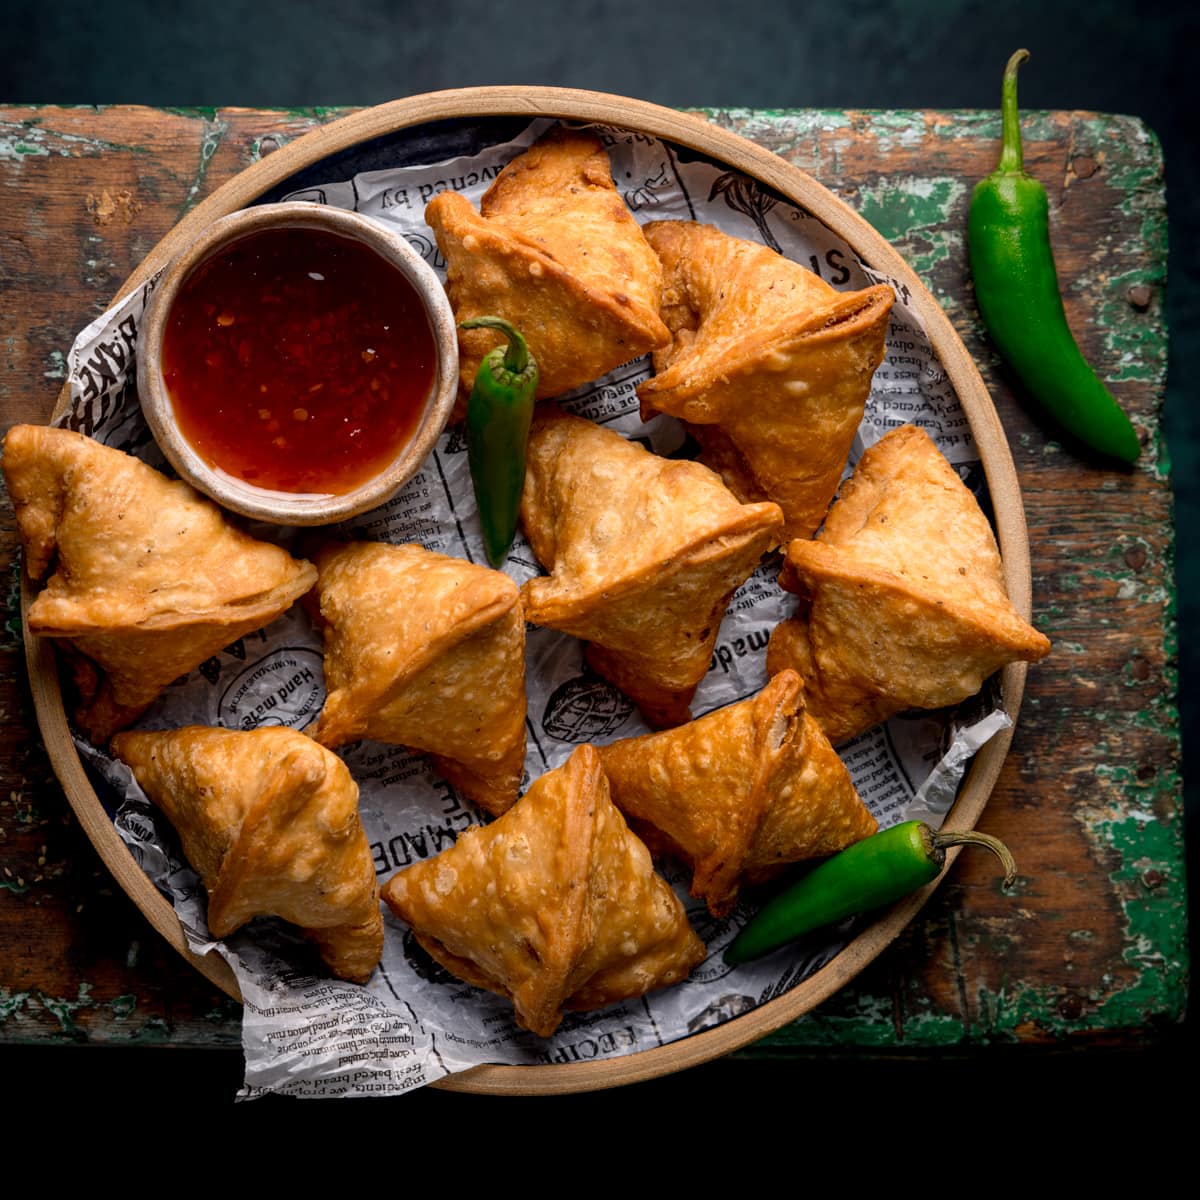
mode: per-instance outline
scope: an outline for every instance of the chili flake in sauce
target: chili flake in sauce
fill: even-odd
[[[255,232],[231,243],[199,266],[183,284],[171,308],[162,349],[163,377],[182,435],[209,464],[256,486],[283,492],[345,494],[382,471],[414,434],[435,376],[436,350],[432,332],[418,293],[400,271],[363,243],[319,230],[286,227]]]

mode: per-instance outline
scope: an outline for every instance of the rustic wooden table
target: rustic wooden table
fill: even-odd
[[[907,932],[848,989],[741,1056],[971,1052],[979,1048],[1132,1046],[1160,1042],[1184,1015],[1188,972],[1180,750],[1177,718],[1171,499],[1161,423],[1166,364],[1163,300],[1167,253],[1163,165],[1154,136],[1135,119],[1078,112],[1030,114],[1025,123],[1026,167],[1046,185],[1069,317],[1085,349],[1133,416],[1146,448],[1133,472],[1097,465],[1050,437],[1015,396],[982,335],[965,264],[965,217],[972,183],[992,168],[997,150],[998,117],[976,112],[771,112],[731,110],[703,114],[776,152],[829,186],[895,244],[941,302],[983,371],[1008,434],[1028,513],[1034,584],[1034,621],[1055,642],[1052,657],[1030,671],[1016,738],[981,825],[1013,846],[1022,875],[1014,895],[1003,895],[987,857],[965,855]],[[101,311],[134,267],[185,212],[241,169],[341,111],[0,108],[0,289],[4,313],[0,385],[2,425],[46,421],[64,377],[64,356],[76,332]],[[110,879],[68,807],[40,741],[26,679],[17,601],[19,558],[13,515],[5,495],[0,513],[0,554],[10,565],[9,616],[0,643],[0,1045],[69,1043],[238,1047],[240,1010],[166,946]]]

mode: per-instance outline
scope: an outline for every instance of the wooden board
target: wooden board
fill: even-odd
[[[1142,683],[1159,687],[1159,710],[1168,710],[1166,721],[1129,720],[1142,696],[1117,693],[1113,700],[1134,700],[1134,708],[1112,705],[1103,711],[1122,714],[1109,735],[1106,761],[1126,762],[1124,753],[1140,741],[1152,774],[1113,781],[1109,799],[1122,801],[1110,814],[1134,810],[1152,787],[1161,801],[1150,824],[1160,853],[1146,857],[1147,840],[1124,828],[1130,818],[1114,817],[1123,844],[1120,852],[1108,841],[1102,821],[1087,829],[1088,809],[1044,814],[1026,793],[1028,784],[1042,792],[1051,778],[1055,787],[1082,783],[1071,763],[1087,760],[1086,743],[1082,760],[1069,758],[1058,767],[1037,752],[1043,747],[1023,729],[1017,740],[1018,754],[1028,738],[1033,746],[1015,777],[1011,763],[1002,774],[996,798],[1006,797],[1011,813],[988,812],[985,827],[999,833],[1007,815],[1017,822],[1009,836],[1036,851],[1033,879],[1043,888],[1014,914],[1012,902],[994,893],[994,878],[982,865],[976,874],[967,862],[955,870],[952,886],[959,892],[951,902],[937,897],[933,917],[925,917],[905,939],[904,969],[891,968],[886,990],[868,988],[865,1009],[862,992],[844,996],[772,1038],[768,1048],[777,1050],[796,1045],[815,1046],[832,1040],[858,1046],[963,1042],[998,1033],[1021,1041],[1070,1035],[1071,1023],[1083,1032],[1121,1028],[1115,990],[1112,1007],[1095,1003],[1104,986],[1099,971],[1126,957],[1122,917],[1139,898],[1114,895],[1113,860],[1095,851],[1107,851],[1123,864],[1126,852],[1136,845],[1138,860],[1152,863],[1142,872],[1143,886],[1159,900],[1162,919],[1154,928],[1154,939],[1166,951],[1159,981],[1133,966],[1141,1011],[1153,1024],[1174,1019],[1179,1015],[1180,955],[1186,963],[1186,946],[1174,932],[1169,913],[1179,911],[1181,894],[1172,884],[1181,859],[1178,850],[1178,775],[1171,772],[1179,750],[1169,721],[1173,705],[1172,682],[1161,675],[1169,634],[1169,609],[1137,607],[1141,643],[1128,642],[1129,633],[1113,626],[1097,641],[1084,616],[1069,605],[1071,617],[1057,610],[1038,620],[1055,637],[1054,621],[1068,620],[1064,633],[1073,633],[1075,673],[1055,680],[1041,696],[1042,704],[1057,686],[1059,697],[1079,701],[1106,698],[1094,695],[1108,680],[1090,671],[1091,655],[1097,648],[1129,656],[1131,643],[1138,645]],[[59,330],[59,343],[44,352],[42,372],[54,373],[54,353],[62,354],[72,333],[105,304],[121,275],[121,253],[129,271],[137,264],[136,241],[144,237],[148,211],[166,227],[177,212],[190,210],[193,197],[215,180],[213,163],[223,164],[227,174],[262,155],[265,137],[282,137],[321,118],[292,114],[168,114],[134,110],[108,110],[97,113],[44,110],[19,116],[11,145],[23,147],[2,161],[5,168],[16,162],[3,181],[21,192],[33,215],[30,231],[5,229],[6,245],[15,243],[29,255],[24,263],[29,301],[25,308],[31,344],[14,350],[6,366],[21,371],[16,359],[37,351],[39,327],[46,341],[52,328]],[[821,178],[838,180],[878,226],[890,214],[902,246],[931,282],[952,317],[961,317],[969,300],[962,273],[961,234],[954,235],[954,216],[961,216],[969,180],[986,171],[994,146],[980,147],[989,117],[930,114],[913,116],[819,115],[730,113],[716,115],[719,122],[745,132],[799,160]],[[1144,518],[1137,527],[1147,537],[1124,547],[1123,557],[1109,562],[1110,575],[1120,576],[1115,593],[1138,588],[1139,576],[1151,595],[1163,581],[1163,552],[1169,550],[1170,532],[1165,499],[1169,501],[1154,444],[1144,470],[1114,479],[1108,473],[1083,465],[1049,444],[1029,417],[1015,408],[1000,386],[1001,406],[1010,435],[1016,428],[1018,464],[1035,472],[1039,499],[1050,506],[1040,511],[1030,497],[1030,512],[1053,524],[1056,542],[1039,542],[1034,525],[1034,575],[1037,582],[1038,554],[1080,552],[1091,545],[1089,534],[1081,544],[1079,524],[1104,527],[1133,508]],[[154,997],[155,979],[144,979],[135,967],[126,972],[126,988],[114,997],[111,983],[104,985],[102,1000],[87,972],[60,978],[58,990],[23,989],[20,985],[30,974],[42,979],[38,950],[16,956],[15,988],[6,980],[3,1035],[18,1040],[30,1032],[35,1037],[56,1037],[56,1011],[63,1014],[71,1031],[110,1040],[133,1028],[124,1023],[143,1006],[142,996]],[[980,930],[1000,931],[1027,951],[1028,978],[1020,986],[1045,989],[1044,975],[1065,963],[1086,965],[1089,982],[1081,1000],[1066,992],[1062,1004],[1052,1003],[1041,992],[1022,990],[1022,1021],[1014,1025],[1014,1014],[998,1002],[989,1016],[987,998],[998,996],[995,971],[1008,969]],[[0,910],[0,935],[18,945],[31,936],[26,922],[3,923],[14,909],[25,914],[39,901],[56,896],[45,872],[31,869],[50,865],[49,846],[40,851],[41,810],[31,812],[22,787],[10,789],[21,796],[10,833],[20,837],[28,856],[18,862],[20,883],[11,885]],[[1143,275],[1134,286],[1148,289],[1127,306],[1133,319],[1152,334],[1158,310],[1155,286],[1161,279],[1161,247],[1153,244],[1155,190],[1152,170],[1148,182],[1142,157],[1142,189],[1135,199],[1145,208],[1139,228],[1107,236]],[[1076,147],[1092,144],[1093,161],[1104,164],[1104,150],[1128,153],[1135,122],[1057,114],[1046,118],[1026,153],[1035,172],[1040,158],[1074,139]],[[1152,360],[1146,378],[1131,381],[1132,408],[1143,427],[1157,439],[1157,412],[1161,397],[1161,371],[1155,376]],[[44,419],[45,408],[35,412],[39,389],[28,387],[28,379],[39,377],[27,369],[16,376],[26,382],[23,389],[5,389],[5,419]],[[229,1028],[230,1018],[217,1002],[221,1018],[212,1024],[193,1013],[174,1033],[185,1040],[236,1041]],[[55,267],[61,260],[72,263],[72,285],[77,274],[84,276],[85,313],[71,313],[69,293]],[[100,977],[130,955],[114,954],[115,965],[93,950],[95,929],[76,953]],[[6,747],[15,770],[5,777],[18,783],[18,772],[37,751],[19,739]],[[156,998],[159,1012],[196,994],[184,979]],[[1062,919],[1069,957],[1054,961],[1056,938],[1047,947],[1042,934],[1053,932],[1052,914]],[[1095,514],[1079,498],[1089,488],[1106,491],[1117,508]],[[42,770],[28,794],[54,805],[54,785],[45,777],[44,760],[33,764]],[[1103,172],[1084,168],[1067,175],[1062,194],[1073,202],[1081,183]],[[1066,715],[1046,731],[1056,759],[1061,756],[1063,736],[1073,728]],[[971,310],[959,326],[986,364],[987,358]],[[948,955],[946,941],[973,929],[969,957]],[[106,184],[90,181],[83,196],[79,188],[84,161],[99,170]],[[39,305],[57,309],[57,317],[38,326]],[[73,171],[65,173],[53,157],[64,147]],[[1113,205],[1111,193],[1092,210],[1099,218]],[[1099,180],[1120,191],[1128,203],[1129,177],[1122,183]],[[51,225],[57,231],[54,254],[44,244]],[[193,160],[196,172],[181,177],[179,165]],[[76,247],[75,256],[61,254],[63,237]],[[851,1017],[839,1017],[838,1001],[849,1004]],[[75,934],[65,929],[47,936],[72,940]],[[213,1003],[212,993],[202,991],[197,1004]],[[1089,575],[1085,560],[1068,569]],[[148,170],[143,180],[136,177],[138,159]],[[1041,667],[1033,673],[1036,686],[1048,672]],[[104,880],[102,875],[93,884],[103,900]],[[1090,923],[1102,925],[1090,938],[1084,936]],[[157,948],[147,948],[139,938],[139,953],[155,954]],[[11,396],[26,407],[18,413],[9,402]],[[982,927],[974,923],[980,910],[988,916]],[[1068,887],[1053,886],[1065,871]],[[1043,465],[1052,470],[1050,476],[1036,474]],[[961,136],[952,136],[952,127],[967,129]],[[1132,318],[1123,311],[1118,316],[1127,325]],[[1068,296],[1068,313],[1079,300]],[[896,950],[884,957],[895,964]],[[1115,976],[1129,982],[1129,971]],[[1161,210],[1161,182],[1156,192]],[[16,681],[17,669],[5,681]],[[11,521],[4,534],[11,539]],[[38,240],[39,209],[42,232]]]

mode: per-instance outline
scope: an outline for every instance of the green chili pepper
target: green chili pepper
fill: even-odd
[[[461,329],[485,327],[498,330],[506,336],[508,344],[496,347],[485,356],[477,372],[467,406],[468,458],[488,562],[494,567],[501,567],[514,540],[526,467],[526,449],[538,378],[538,367],[519,331],[500,317],[484,316],[460,322]]]
[[[1050,243],[1047,195],[1041,184],[1024,172],[1016,86],[1018,66],[1030,56],[1023,48],[1009,58],[1002,84],[1002,146],[998,169],[975,186],[968,218],[969,255],[978,306],[994,345],[1030,395],[1063,430],[1104,454],[1132,463],[1141,450],[1135,429],[1115,398],[1087,363],[1067,324]]]
[[[940,832],[920,821],[909,820],[865,838],[823,862],[771,899],[748,923],[723,953],[727,964],[736,965],[765,954],[809,932],[851,916],[887,905],[935,880],[944,866],[946,848],[959,845],[982,845],[1000,857],[1006,872],[1005,887],[1015,879],[1016,867],[1010,852],[998,839],[976,831]]]

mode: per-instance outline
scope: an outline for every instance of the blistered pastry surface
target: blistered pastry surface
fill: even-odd
[[[445,191],[430,201],[425,214],[447,263],[447,291],[458,322],[483,315],[501,315],[521,330],[539,366],[538,398],[557,397],[666,342],[669,335],[658,314],[663,269],[613,184],[608,156],[595,135],[558,128],[509,163],[481,199],[479,211],[459,193]],[[460,379],[463,398],[468,394],[485,353],[504,340],[489,330],[460,331]]]
[[[811,711],[833,741],[842,741],[907,708],[939,708],[972,696],[993,672],[1010,661],[1036,661],[1049,652],[1049,641],[1016,613],[1004,588],[1001,560],[988,523],[974,498],[923,431],[907,425],[884,438],[864,454],[816,541],[792,541],[779,582],[803,597],[798,613],[774,631],[768,653],[768,671],[794,667],[805,680]]]
[[[525,650],[524,621],[516,585],[502,573],[413,545],[359,542],[331,545],[316,555],[319,573],[315,595],[325,643],[324,667],[327,698],[312,736],[331,748],[365,737],[430,753],[444,774],[490,812],[500,813],[516,799],[525,757]]]
[[[520,1024],[543,1037],[554,1033],[564,1008],[604,1006],[683,979],[706,953],[672,890],[655,872],[647,850],[631,833],[614,805],[594,747],[579,748],[565,765],[540,777],[513,808],[486,827],[468,830],[444,854],[401,871],[383,887],[384,900],[416,931],[426,949],[449,969],[512,1000]]]
[[[836,490],[871,389],[872,376],[882,360],[893,296],[890,288],[878,285],[854,292],[840,293],[805,267],[756,242],[727,235],[713,226],[687,220],[649,223],[646,236],[665,264],[664,316],[674,335],[672,345],[654,354],[655,375],[638,388],[644,410],[666,412],[699,427],[702,456],[743,500],[765,498],[779,503],[785,514],[785,539],[809,536],[817,529]]]
[[[278,727],[242,732],[195,726],[171,731],[121,733],[113,740],[113,753],[131,767],[140,786],[167,815],[179,835],[189,861],[201,876],[209,893],[208,922],[214,937],[227,936],[258,915],[278,916],[313,935],[328,966],[340,977],[365,983],[382,955],[383,933],[373,859],[358,814],[358,787],[340,759],[302,734]]]

